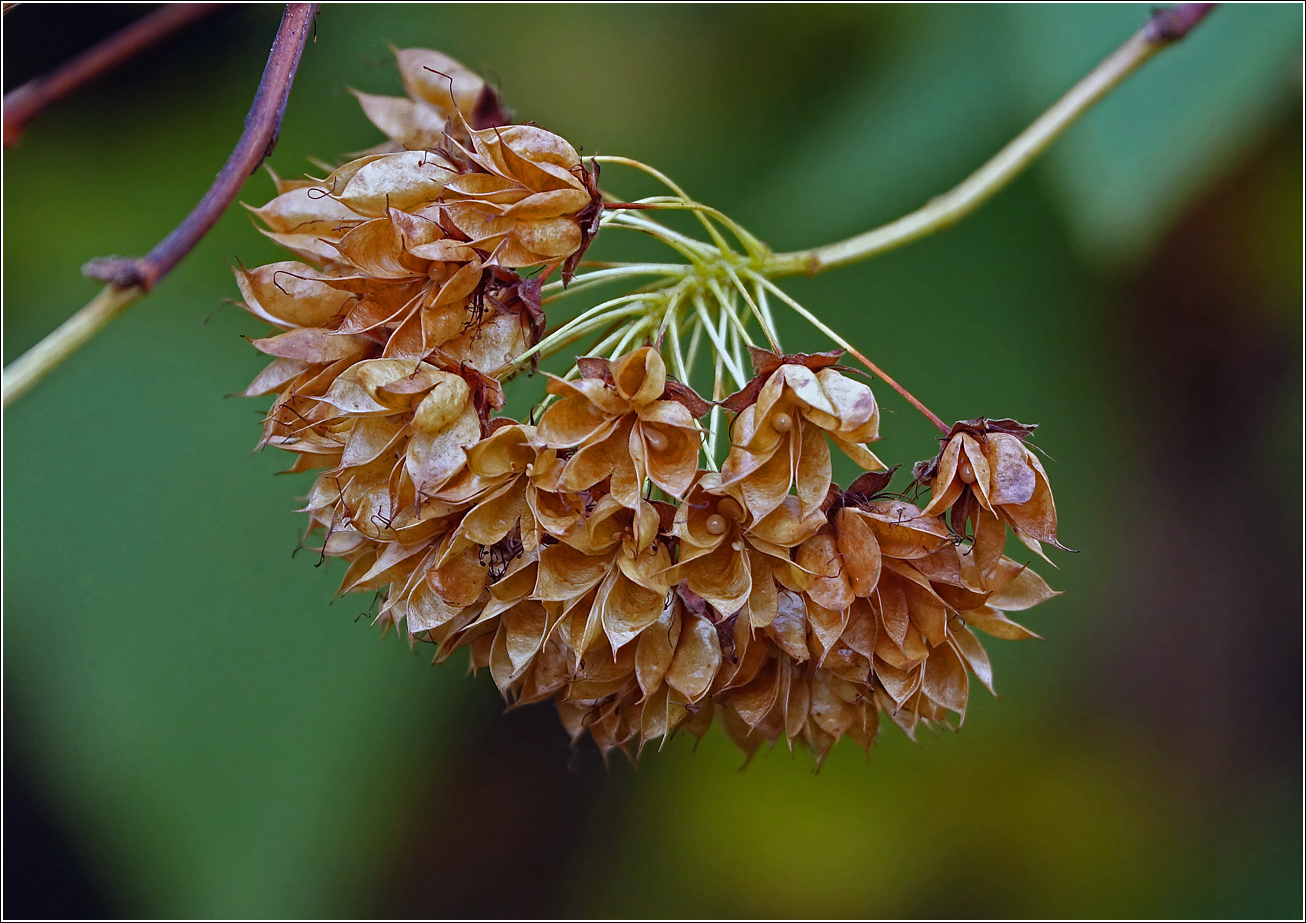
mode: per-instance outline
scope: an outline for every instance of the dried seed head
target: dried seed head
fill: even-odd
[[[1006,640],[1035,636],[1008,616],[1056,596],[1034,572],[1004,553],[1007,526],[1033,551],[1056,541],[1055,509],[1042,465],[1023,443],[1033,429],[1005,419],[960,422],[916,477],[933,494],[924,509],[886,492],[892,472],[866,474],[841,491],[831,483],[831,442],[869,472],[885,468],[865,444],[879,439],[879,408],[869,387],[837,368],[840,352],[790,355],[750,348],[754,377],[727,399],[711,405],[690,388],[695,346],[682,355],[677,323],[711,324],[717,363],[745,382],[739,349],[720,347],[755,316],[775,342],[766,307],[738,280],[745,263],[727,250],[669,274],[667,286],[599,305],[546,334],[545,302],[560,295],[552,270],[569,282],[604,213],[594,162],[587,169],[570,143],[534,125],[510,125],[495,93],[475,74],[436,52],[396,51],[408,97],[357,96],[391,141],[313,180],[277,182],[277,196],[253,214],[299,259],[236,272],[246,309],[276,331],[252,344],[273,360],[244,393],[274,396],[260,442],[295,453],[291,471],[320,470],[302,509],[322,535],[320,552],[349,563],[340,590],[385,593],[375,621],[435,647],[437,662],[464,648],[509,702],[553,701],[573,741],[588,733],[606,756],[684,731],[701,736],[718,717],[727,735],[750,756],[763,742],[798,741],[822,758],[845,735],[869,749],[884,713],[905,731],[965,718],[971,674],[991,690],[993,670],[972,628]],[[589,330],[612,328],[601,356],[579,357],[570,376],[548,379],[549,402],[535,426],[500,417],[506,378]],[[719,473],[710,449],[728,432],[729,448]],[[661,234],[643,215],[626,226]],[[728,277],[739,287],[724,296],[716,286]],[[740,292],[754,313],[740,315]]]

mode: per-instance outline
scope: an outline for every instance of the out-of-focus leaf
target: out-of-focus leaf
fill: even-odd
[[[640,771],[640,797],[632,802],[626,830],[618,838],[592,824],[592,843],[580,856],[587,878],[571,911],[583,916],[617,914],[630,905],[625,892],[647,875],[674,876],[676,887],[650,890],[639,899],[651,915],[861,917],[989,915],[999,906],[1018,916],[1091,914],[1114,916],[1153,887],[1169,885],[1175,870],[1167,854],[1182,831],[1162,819],[1175,796],[1164,779],[1141,780],[1117,755],[1101,750],[1063,750],[1035,734],[1022,740],[980,725],[1003,716],[986,696],[972,704],[975,715],[957,737],[929,738],[914,748],[894,729],[885,730],[869,765],[855,747],[835,747],[819,776],[813,777],[806,760],[773,754],[755,759],[745,772],[731,772],[741,762],[721,732],[710,733],[692,756],[688,746],[672,746]],[[815,719],[835,722],[843,703],[827,692],[812,689]]]
[[[1295,4],[1223,4],[1181,42],[1163,51],[1102,101],[1048,151],[1044,168],[1077,243],[1096,258],[1137,261],[1186,204],[1264,135],[1301,89],[1302,10]],[[1052,102],[1146,21],[1153,7],[1145,4],[1019,4],[1002,8],[1009,21],[1006,64],[1031,116]]]
[[[235,242],[219,233],[173,279],[5,414],[5,707],[22,716],[51,801],[134,912],[152,916],[291,916],[339,913],[358,902],[378,867],[370,861],[397,816],[402,796],[377,780],[409,774],[425,744],[403,730],[410,723],[394,702],[423,702],[435,686],[466,687],[457,675],[436,675],[398,644],[382,642],[359,615],[371,597],[352,597],[328,607],[335,577],[313,568],[310,554],[290,560],[299,518],[289,511],[307,482],[269,476],[286,462],[272,453],[247,457],[260,400],[221,398],[253,369],[235,332],[251,322],[232,311],[201,327],[194,307],[214,303],[230,280],[214,250]]]
[[[779,248],[815,245],[866,229],[918,207],[959,181],[995,151],[1018,124],[1015,119],[1000,48],[1000,23],[982,8],[951,5],[914,16],[899,30],[885,59],[871,62],[860,75],[797,126],[771,176],[758,184],[771,193],[752,207],[759,229],[778,221],[783,222],[768,242]],[[748,206],[740,214],[752,220]]]

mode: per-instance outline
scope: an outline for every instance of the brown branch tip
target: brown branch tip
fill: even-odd
[[[15,144],[28,124],[46,108],[162,41],[222,9],[225,4],[209,3],[167,5],[142,17],[48,73],[35,78],[4,95],[3,111],[4,124],[3,145],[6,150]],[[5,13],[19,4],[5,3]]]
[[[1161,10],[1155,11],[1142,30],[1144,39],[1153,43],[1173,42],[1182,39],[1208,15],[1219,4],[1213,3],[1183,3]]]
[[[90,260],[81,270],[88,277],[123,287],[141,287],[148,291],[184,258],[212,227],[236,198],[244,182],[271,153],[278,139],[280,127],[294,78],[318,8],[317,3],[293,3],[287,5],[241,137],[208,191],[186,218],[145,257],[136,259],[113,257]]]

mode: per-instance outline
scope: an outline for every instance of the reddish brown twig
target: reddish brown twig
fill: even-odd
[[[904,398],[916,409],[920,412],[946,435],[952,431],[950,427],[911,393],[856,349],[851,348],[847,350],[872,372],[877,375],[887,384]]]
[[[226,5],[214,3],[180,3],[169,5],[145,16],[49,73],[33,79],[5,95],[3,101],[3,145],[6,150],[17,142],[28,123],[47,107],[164,39],[213,14]]]
[[[1142,31],[1143,36],[1148,42],[1158,43],[1176,41],[1183,38],[1208,14],[1219,4],[1213,3],[1182,3],[1166,9],[1155,12]]]
[[[317,3],[288,4],[270,54],[261,82],[246,120],[243,134],[209,190],[188,216],[144,258],[112,257],[92,260],[81,268],[85,275],[123,288],[138,287],[148,291],[184,257],[214,225],[235,198],[244,182],[272,151],[278,139],[280,126],[296,71],[317,10]]]

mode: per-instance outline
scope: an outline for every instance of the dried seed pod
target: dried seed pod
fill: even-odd
[[[447,182],[442,197],[448,220],[478,248],[489,252],[488,261],[511,269],[577,258],[594,234],[597,211],[601,206],[598,189],[574,148],[559,136],[530,124],[470,132],[470,145],[460,149],[469,170]]]
[[[790,558],[790,551],[817,532],[824,521],[818,511],[803,517],[797,498],[790,497],[760,520],[746,507],[741,491],[723,486],[720,474],[704,472],[685,501],[677,509],[674,532],[679,539],[679,559],[674,574],[675,581],[684,580],[689,589],[727,617],[748,606],[748,619],[755,628],[765,628],[779,612],[778,586],[795,591],[807,588],[813,576]]]
[[[648,480],[671,497],[683,497],[695,480],[702,433],[686,405],[691,400],[669,388],[664,362],[654,349],[645,346],[611,363],[601,360],[584,360],[584,377],[574,383],[550,377],[549,392],[564,398],[546,411],[539,424],[540,439],[547,445],[558,450],[574,450],[564,465],[560,482],[567,491],[580,492],[606,480],[612,496],[634,511],[648,506],[643,497],[643,486]],[[645,543],[652,541],[653,532],[645,528],[639,539]]]
[[[369,120],[397,145],[410,150],[435,149],[444,144],[446,132],[465,133],[464,124],[480,129],[509,124],[511,119],[496,90],[471,70],[443,53],[425,49],[411,48],[394,50],[407,97],[379,96],[353,90]]]
[[[723,486],[738,485],[752,514],[760,519],[780,504],[791,489],[796,489],[804,514],[821,507],[831,485],[831,467],[827,436],[864,469],[882,469],[886,467],[863,444],[878,439],[879,409],[869,388],[844,376],[831,366],[832,357],[779,357],[756,348],[752,351],[759,373],[750,385],[722,403],[739,414],[731,430],[731,450],[722,468]],[[776,361],[803,358],[808,364],[792,361]]]
[[[951,511],[952,526],[958,534],[971,535],[985,575],[994,567],[1005,544],[1005,527],[1009,525],[1023,544],[1044,558],[1042,543],[1065,549],[1056,538],[1056,509],[1046,473],[1036,455],[1023,444],[1035,427],[1008,420],[977,419],[957,422],[936,458],[917,464],[916,479],[931,486],[931,500],[925,511],[928,515]]]

